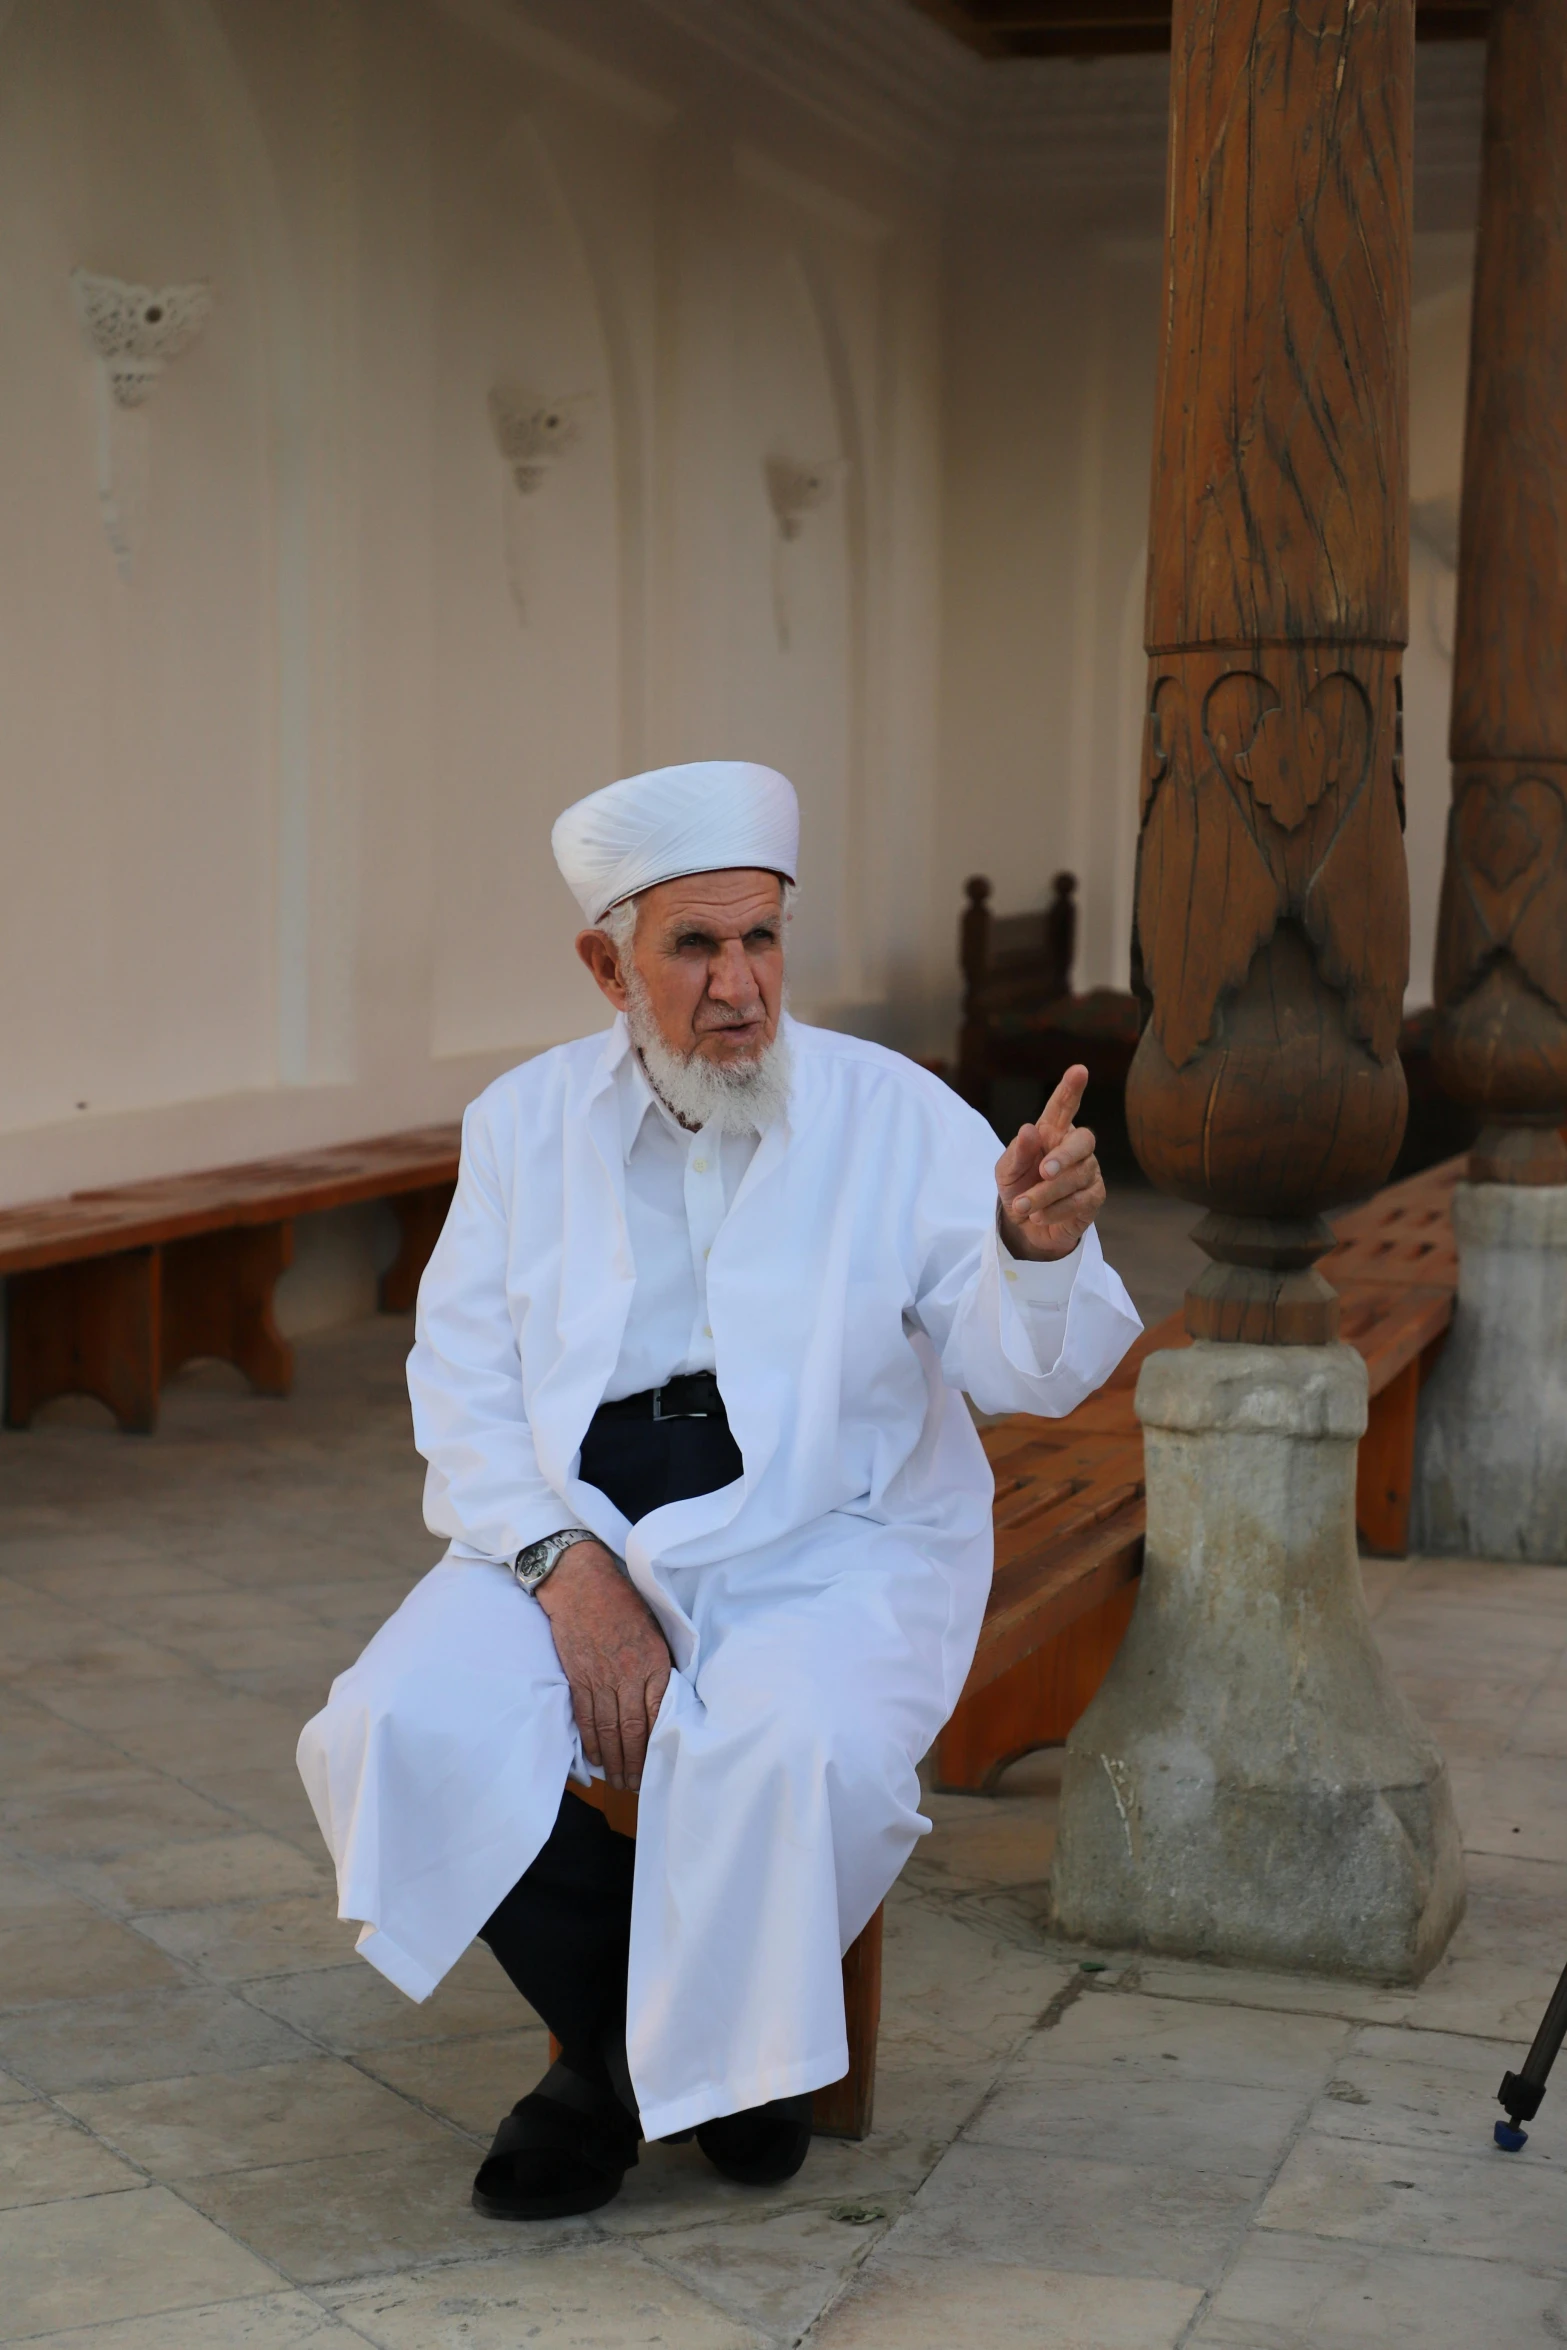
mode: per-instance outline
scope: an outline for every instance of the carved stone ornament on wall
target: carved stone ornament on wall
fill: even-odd
[[[106,532],[122,576],[128,577],[145,522],[149,471],[147,404],[167,365],[196,339],[211,312],[213,296],[205,280],[154,288],[79,269],[72,273],[71,289],[84,339],[97,364],[98,412],[97,488]]]
[[[561,457],[580,440],[582,396],[550,400],[523,386],[510,382],[493,385],[488,397],[489,418],[496,448],[508,467],[519,499],[507,499],[504,525],[506,565],[509,588],[520,618],[527,619],[529,596],[526,532],[519,500],[531,500],[543,486]]]
[[[847,467],[844,459],[803,462],[778,453],[764,459],[764,476],[768,500],[776,524],[773,552],[773,597],[775,626],[780,650],[789,650],[791,636],[786,549],[801,538],[807,516],[824,505]]]

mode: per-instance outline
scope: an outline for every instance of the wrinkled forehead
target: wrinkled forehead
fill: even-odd
[[[742,936],[759,923],[775,923],[782,909],[784,882],[778,873],[758,868],[725,868],[717,871],[681,877],[655,885],[637,897],[639,934],[665,935],[676,929],[698,928],[718,936]]]

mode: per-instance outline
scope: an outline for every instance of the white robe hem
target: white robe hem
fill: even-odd
[[[394,1943],[383,1931],[370,1924],[364,1924],[356,1944],[356,1952],[415,2003],[422,2003],[433,1993],[442,1975],[432,1971]]]
[[[814,2091],[845,2079],[849,2066],[846,2040],[841,2040],[835,2051],[815,2058],[801,2059],[786,2067],[777,2067],[689,2090],[678,2099],[639,2107],[643,2134],[650,2141],[667,2138],[721,2116],[742,2112],[775,2100]]]

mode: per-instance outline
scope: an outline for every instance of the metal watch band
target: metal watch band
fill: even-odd
[[[533,1592],[544,1582],[566,1550],[580,1542],[596,1539],[588,1529],[577,1527],[559,1530],[520,1550],[510,1565],[515,1578],[524,1591]]]

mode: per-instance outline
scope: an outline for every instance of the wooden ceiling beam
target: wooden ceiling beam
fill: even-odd
[[[914,4],[978,53],[994,58],[1145,53],[1169,49],[1171,0],[912,0]],[[1487,0],[1417,0],[1417,31],[1422,38],[1473,39],[1485,37],[1489,13]]]
[[[1126,25],[1170,28],[1171,0],[964,0],[966,13],[981,25],[999,33],[1111,28]]]

